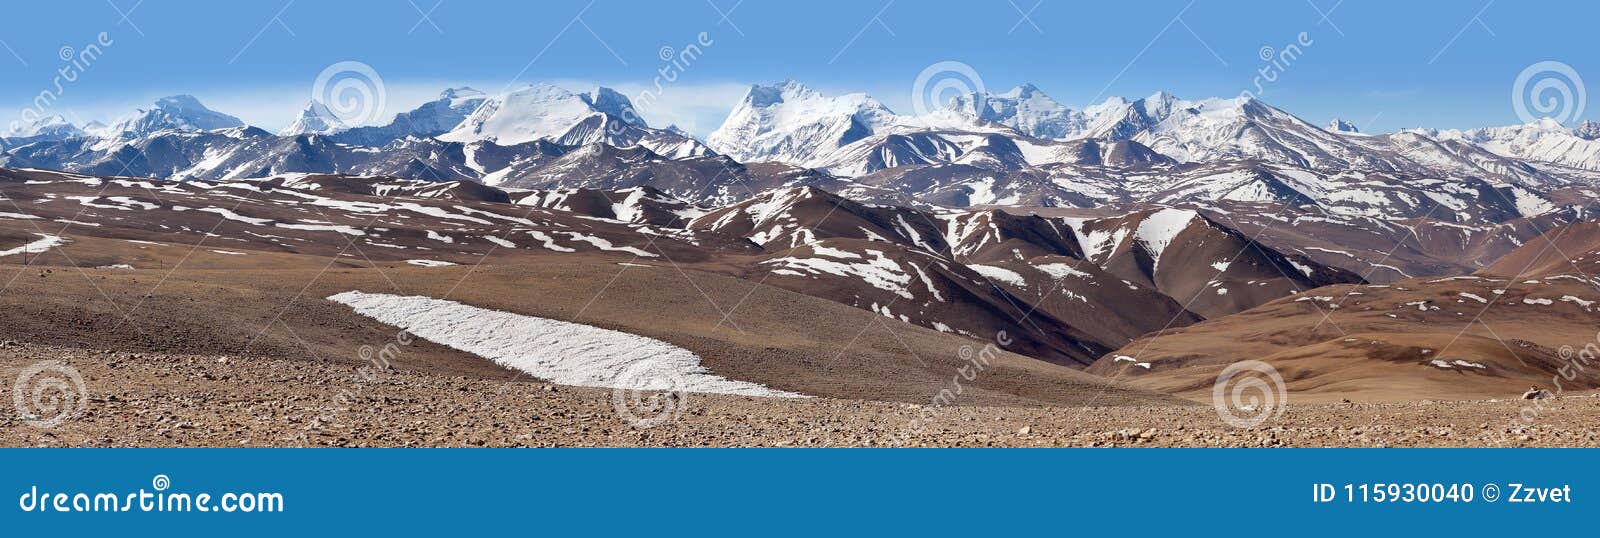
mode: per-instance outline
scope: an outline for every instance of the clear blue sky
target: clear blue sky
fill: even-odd
[[[1304,31],[1314,42],[1260,97],[1319,125],[1335,115],[1352,120],[1369,132],[1417,126],[1453,128],[1516,123],[1510,88],[1521,69],[1541,60],[1561,60],[1600,85],[1600,56],[1594,44],[1600,3],[1432,2],[1351,0],[1068,2],[1060,0],[856,1],[809,0],[798,2],[720,0],[553,2],[483,2],[464,0],[293,1],[72,0],[8,4],[0,54],[0,120],[10,121],[39,91],[52,87],[61,46],[79,49],[104,30],[115,43],[74,82],[68,83],[55,109],[71,118],[107,120],[164,94],[190,93],[215,108],[267,128],[281,127],[304,104],[317,73],[332,63],[353,59],[371,65],[383,78],[389,95],[385,116],[407,109],[449,85],[469,84],[492,93],[512,83],[547,81],[575,87],[594,83],[634,90],[651,84],[663,45],[679,49],[705,31],[714,42],[646,116],[656,125],[677,121],[700,135],[713,129],[746,84],[794,78],[827,92],[865,91],[908,113],[913,81],[928,64],[951,59],[971,65],[992,92],[1030,81],[1064,103],[1078,107],[1114,94],[1136,98],[1163,89],[1187,98],[1235,95],[1252,84],[1264,45],[1278,50]],[[1594,103],[1581,117],[1599,118]]]

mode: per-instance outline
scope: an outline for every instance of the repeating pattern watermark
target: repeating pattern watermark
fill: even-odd
[[[1277,370],[1269,364],[1258,360],[1245,360],[1231,364],[1217,377],[1213,387],[1212,398],[1213,406],[1224,423],[1239,428],[1253,428],[1282,415],[1286,407],[1288,395],[1284,380]]]
[[[984,104],[983,100],[986,93],[984,82],[975,69],[963,62],[946,60],[930,65],[920,72],[913,84],[911,91],[913,109],[918,116],[942,109],[957,97],[973,99],[973,111],[982,112]]]
[[[1541,61],[1528,66],[1520,72],[1513,84],[1511,92],[1512,106],[1519,119],[1526,123],[1548,118],[1563,124],[1580,118],[1586,106],[1586,88],[1580,75],[1568,64],[1557,61]]]
[[[311,94],[312,99],[322,103],[342,123],[349,126],[364,125],[381,119],[386,106],[386,87],[380,75],[370,65],[357,61],[341,61],[328,66],[321,71],[313,83]]]
[[[22,371],[17,377],[13,386],[13,402],[17,413],[28,425],[43,429],[50,429],[79,416],[86,410],[88,393],[84,379],[77,369],[60,360],[47,360],[35,363]]]
[[[677,370],[656,360],[646,360],[633,363],[621,371],[614,380],[618,388],[613,390],[612,401],[615,412],[627,423],[637,428],[650,428],[675,420],[688,404],[688,394],[684,389],[688,384]]]

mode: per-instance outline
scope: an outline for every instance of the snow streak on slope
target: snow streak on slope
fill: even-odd
[[[1186,210],[1166,208],[1158,211],[1145,218],[1139,225],[1136,234],[1136,238],[1145,244],[1150,255],[1154,266],[1158,266],[1162,254],[1166,248],[1176,236],[1187,228],[1191,222],[1198,218],[1198,214],[1191,210]]]
[[[0,257],[8,256],[25,253],[42,253],[50,248],[64,244],[65,240],[58,236],[46,234],[35,234],[43,237],[42,239],[36,240],[21,246],[1,251],[0,252]]]
[[[772,397],[806,397],[800,394],[772,389],[759,384],[732,380],[711,374],[694,352],[646,337],[586,325],[473,307],[449,300],[350,291],[331,296],[327,299],[353,307],[357,313],[406,330],[422,338],[489,359],[498,364],[559,384],[637,390],[664,390]],[[648,362],[677,379],[643,379],[622,375],[636,365]]]

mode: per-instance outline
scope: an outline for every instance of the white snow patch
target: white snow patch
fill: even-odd
[[[580,324],[473,307],[456,302],[425,297],[367,293],[352,291],[333,295],[327,299],[350,306],[358,313],[401,328],[419,337],[486,358],[494,362],[559,384],[632,390],[666,390],[771,397],[806,397],[800,394],[772,389],[759,384],[733,380],[713,375],[693,352],[661,341],[637,335]]]
[[[1014,271],[1000,267],[977,264],[969,264],[968,267],[988,279],[1004,282],[1011,285],[1019,287],[1026,287],[1026,281],[1024,277],[1018,273]]]
[[[428,267],[434,267],[451,266],[458,265],[452,262],[435,260],[419,259],[410,259],[405,261],[406,263],[419,266]]]
[[[426,235],[429,239],[443,242],[449,244],[454,244],[454,239],[450,236],[441,234],[433,230],[425,230]]]
[[[495,236],[483,236],[484,239],[501,247],[506,248],[517,248],[517,246],[514,242]]]
[[[1051,264],[1040,264],[1033,267],[1057,280],[1070,276],[1086,279],[1092,278],[1092,274],[1076,269],[1073,264],[1065,263],[1053,263]]]
[[[540,231],[534,230],[529,230],[527,234],[543,243],[542,246],[547,249],[558,252],[575,252],[575,249],[558,245],[554,242],[554,238]]]
[[[1135,233],[1136,239],[1144,243],[1152,259],[1152,267],[1158,267],[1161,255],[1174,238],[1189,226],[1189,223],[1198,218],[1196,211],[1166,208],[1151,214],[1140,222]]]
[[[26,253],[42,253],[50,248],[64,244],[66,242],[63,238],[54,235],[34,233],[42,238],[17,247],[2,251],[0,251],[0,257]]]

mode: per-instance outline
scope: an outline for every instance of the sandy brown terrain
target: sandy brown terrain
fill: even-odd
[[[1324,287],[1232,315],[1142,338],[1101,359],[1087,371],[1150,389],[1193,397],[1209,394],[1218,375],[1228,366],[1246,359],[1265,361],[1282,375],[1289,391],[1302,401],[1404,402],[1422,399],[1515,398],[1533,386],[1548,390],[1582,391],[1600,387],[1600,370],[1577,351],[1596,344],[1596,327],[1600,327],[1599,290],[1583,277],[1563,276],[1512,279],[1475,276],[1406,280],[1389,285]]]
[[[260,184],[184,190],[13,172],[0,220],[0,251],[54,236],[60,243],[0,258],[0,393],[10,398],[19,375],[40,364],[70,367],[84,380],[82,411],[47,429],[23,406],[0,406],[0,446],[1587,446],[1599,443],[1593,423],[1600,368],[1577,372],[1552,400],[1519,400],[1528,385],[1544,387],[1571,358],[1560,350],[1590,344],[1600,319],[1600,294],[1589,280],[1573,276],[1435,278],[1328,286],[1273,300],[1315,282],[1289,278],[1306,261],[1263,251],[1214,269],[1242,239],[1198,220],[1174,236],[1167,260],[1206,261],[1199,272],[1159,272],[1151,251],[1104,250],[1126,260],[1124,273],[1099,267],[1060,227],[1034,220],[965,222],[978,232],[941,237],[930,220],[911,226],[887,209],[861,206],[839,221],[810,210],[743,231],[739,219],[712,215],[697,227],[667,229],[685,208],[664,203],[627,206],[614,194],[541,192],[530,207],[514,206],[467,188],[435,198],[391,197],[331,190],[394,187],[371,181],[341,186],[340,179],[296,194]],[[351,290],[446,299],[481,308],[585,324],[656,339],[692,352],[717,376],[816,397],[798,400],[700,394],[626,394],[673,410],[660,425],[624,420],[609,390],[554,385],[457,349],[420,339],[398,348],[388,369],[362,370],[371,351],[395,340],[396,329],[325,298]],[[1265,360],[1285,377],[1288,407],[1252,429],[1229,424],[1211,404],[1218,372],[1241,359]],[[1198,293],[1218,312],[1266,304],[1203,321],[1173,299]],[[1012,353],[986,347],[1003,330],[1033,331]],[[941,245],[921,254],[882,239],[898,232]],[[1086,371],[1060,358],[1099,357]],[[772,260],[784,261],[795,271],[774,277]],[[618,211],[644,214],[643,221],[617,221]],[[989,265],[981,277],[962,253]]]
[[[171,272],[112,270],[28,269],[0,299],[0,339],[116,351],[221,354],[357,364],[361,345],[380,347],[394,338],[395,330],[324,298],[348,290],[440,297],[487,308],[618,329],[655,338],[695,351],[716,374],[815,396],[864,398],[928,403],[964,363],[960,353],[983,347],[984,343],[907,324],[832,302],[724,276],[668,266],[619,266],[616,261],[566,261],[498,266],[422,268],[402,265],[375,269]],[[1096,397],[1109,404],[1177,401],[1171,396],[1119,386],[1080,371],[1000,351],[960,398],[960,404],[1076,404]],[[418,342],[394,363],[400,368],[492,379],[518,377],[478,357],[427,342]],[[744,303],[723,323],[723,311],[742,299]],[[0,272],[0,280],[17,275],[14,269]]]
[[[10,379],[27,365],[42,359],[63,361],[78,368],[90,393],[81,414],[52,429],[33,428],[14,415],[0,415],[0,446],[772,446],[1157,447],[1190,446],[1207,447],[1600,446],[1592,418],[1600,409],[1600,396],[1578,393],[1536,404],[1520,400],[1414,402],[1394,404],[1296,404],[1292,401],[1281,416],[1251,430],[1226,425],[1211,406],[1164,405],[1061,407],[929,406],[841,399],[789,400],[694,394],[676,402],[668,420],[653,427],[635,427],[618,416],[610,390],[557,386],[526,379],[513,382],[416,371],[389,371],[366,383],[350,365],[260,358],[116,353],[15,345],[0,349],[0,376]],[[1516,417],[1532,409],[1537,419],[1527,424]]]

